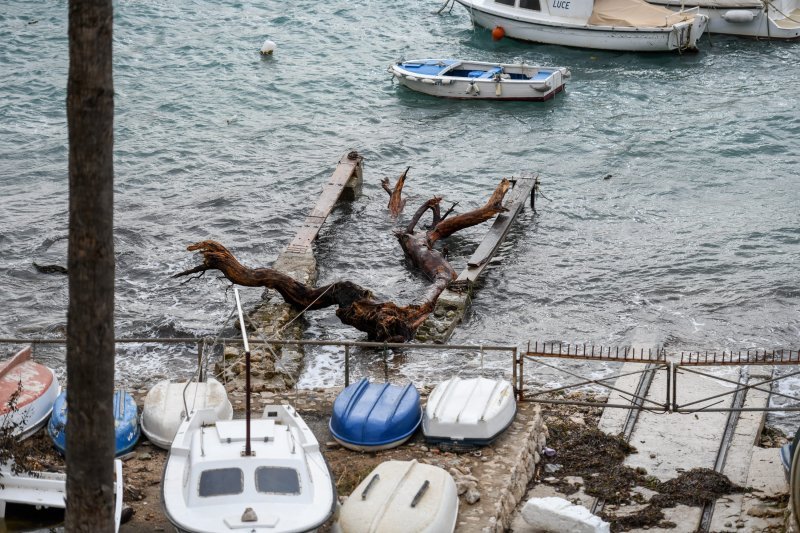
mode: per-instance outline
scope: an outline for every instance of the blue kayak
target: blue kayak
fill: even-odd
[[[349,449],[374,451],[398,446],[411,437],[420,424],[422,417],[419,392],[411,383],[404,386],[393,385],[388,383],[371,383],[365,378],[345,388],[334,401],[333,412],[329,425],[333,438]]]
[[[114,392],[113,401],[115,428],[115,456],[119,456],[131,451],[139,439],[140,433],[137,406],[131,394],[124,391],[119,390]],[[61,454],[65,454],[66,444],[67,406],[66,390],[57,397],[54,404],[51,418],[48,424],[47,430],[56,448]]]

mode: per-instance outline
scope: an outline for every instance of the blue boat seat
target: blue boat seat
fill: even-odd
[[[544,81],[551,76],[554,72],[553,70],[539,70],[536,75],[531,78],[532,81]]]
[[[501,73],[503,69],[499,66],[491,69],[487,71],[478,70],[469,72],[467,77],[474,78],[484,79],[493,78],[497,74]]]

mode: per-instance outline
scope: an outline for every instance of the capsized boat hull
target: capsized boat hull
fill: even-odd
[[[337,533],[448,533],[454,531],[458,513],[458,497],[456,485],[449,473],[441,468],[413,461],[387,461],[380,464],[356,487],[340,509],[338,519],[332,530]]]
[[[209,378],[206,382],[176,383],[165,380],[158,383],[149,390],[145,398],[141,418],[141,428],[146,437],[155,445],[164,449],[169,449],[180,425],[186,416],[186,409],[190,413],[195,410],[209,408],[214,409],[217,414],[219,420],[230,420],[233,416],[233,409],[223,385],[213,378]]]
[[[334,439],[344,447],[358,451],[376,451],[388,449],[401,445],[415,433],[421,422],[422,416],[419,393],[411,382],[403,386],[386,383],[371,383],[364,378],[346,388],[335,399],[329,428]]]
[[[546,67],[522,64],[512,64],[454,60],[450,59],[421,59],[398,62],[390,66],[389,70],[399,83],[413,90],[433,96],[455,99],[475,99],[521,101],[545,101],[551,99],[564,90],[566,79],[571,75],[565,67]]]
[[[0,364],[0,423],[16,426],[13,434],[21,441],[35,433],[46,424],[51,413],[56,399],[62,390],[53,370],[30,359],[33,351],[29,347],[22,350],[9,360]],[[14,410],[9,409],[9,401],[16,395]]]
[[[490,444],[512,423],[516,414],[516,403],[514,399],[513,388],[508,381],[499,379],[495,380],[484,378],[463,379],[455,377],[445,381],[436,386],[429,396],[423,419],[423,432],[427,441],[435,443],[451,443],[477,446]]]
[[[502,27],[506,36],[524,41],[601,50],[644,52],[664,52],[678,50],[696,50],[698,40],[706,29],[708,18],[699,14],[693,21],[681,22],[668,27],[628,27],[596,26],[551,19],[520,18],[500,11],[494,11],[480,0],[455,0],[466,7],[474,24],[489,29]]]
[[[115,456],[119,457],[133,450],[140,436],[140,430],[138,422],[138,411],[136,403],[131,394],[121,390],[116,390],[113,397],[113,406],[115,430]],[[66,452],[66,433],[68,425],[67,416],[67,394],[65,390],[58,397],[53,406],[53,412],[47,427],[47,431],[55,447],[63,456]]]

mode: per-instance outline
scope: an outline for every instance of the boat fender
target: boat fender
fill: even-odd
[[[421,80],[423,82],[421,83],[431,84],[431,85],[435,84],[435,80],[429,78],[425,78]]]
[[[754,12],[747,10],[729,10],[722,14],[722,17],[725,21],[733,23],[744,23],[751,22],[755,17]]]
[[[496,82],[495,89],[495,95],[499,97],[500,96],[502,95],[502,86],[500,82],[499,84],[499,79],[497,84]]]
[[[416,81],[419,79],[414,76],[410,75],[405,75],[406,79],[410,81]]]
[[[443,79],[439,82],[443,85],[448,85],[452,83],[452,80],[448,79]]]
[[[466,94],[470,94],[479,95],[480,93],[480,89],[474,82],[470,82],[469,86],[466,92]]]
[[[500,26],[496,26],[492,31],[492,36],[493,40],[497,41],[502,39],[505,35],[505,33],[504,28]]]

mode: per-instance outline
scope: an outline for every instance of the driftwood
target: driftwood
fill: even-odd
[[[510,186],[510,182],[503,178],[484,207],[449,218],[440,215],[440,197],[434,197],[420,207],[406,227],[395,232],[407,259],[430,280],[431,285],[417,302],[406,306],[400,306],[392,302],[377,302],[369,290],[349,281],[342,281],[316,288],[309,287],[272,268],[250,268],[243,265],[220,243],[208,240],[189,245],[188,250],[201,252],[203,264],[174,275],[175,278],[217,269],[232,283],[244,286],[272,288],[277,291],[287,303],[299,310],[337,306],[336,314],[342,322],[367,333],[369,340],[404,342],[412,339],[416,330],[433,309],[439,294],[458,276],[443,254],[433,247],[436,242],[458,231],[481,223],[506,210],[501,203]],[[432,213],[432,222],[427,231],[416,231],[416,225],[429,209]],[[405,171],[395,187],[397,205],[401,205],[400,194],[405,176]]]
[[[407,200],[402,198],[402,190],[407,176],[408,170],[412,167],[407,167],[403,174],[399,177],[397,182],[392,189],[388,178],[384,178],[381,182],[383,189],[391,196],[387,207],[392,215],[392,216],[397,217],[403,209]]]

